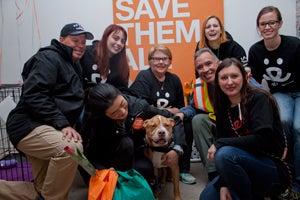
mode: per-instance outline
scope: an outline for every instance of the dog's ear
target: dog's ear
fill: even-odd
[[[175,120],[172,118],[168,118],[168,120],[171,126],[174,127],[175,125]]]
[[[149,119],[148,119],[144,121],[143,125],[144,129],[147,125],[149,121]]]

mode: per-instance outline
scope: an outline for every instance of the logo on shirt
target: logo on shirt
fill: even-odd
[[[157,91],[156,94],[157,97],[160,97],[157,99],[157,103],[156,107],[159,108],[164,108],[168,107],[169,101],[167,98],[171,97],[169,96],[171,95],[167,92],[164,93],[164,91]]]
[[[271,84],[272,86],[276,86],[280,83],[281,83],[285,82],[289,80],[291,76],[291,73],[287,73],[284,77],[283,70],[280,68],[275,66],[271,66],[266,68],[266,74],[263,74],[263,78],[268,81],[272,82]],[[278,58],[276,61],[276,64],[279,66],[283,64],[283,60],[282,58]],[[270,60],[267,58],[264,59],[264,63],[267,67],[270,63]],[[284,84],[280,84],[284,86],[293,82],[295,81],[291,81],[291,82]]]

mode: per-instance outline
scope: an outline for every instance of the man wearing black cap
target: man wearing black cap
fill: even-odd
[[[62,29],[59,40],[53,39],[50,46],[42,48],[25,63],[22,74],[23,81],[22,94],[16,108],[11,111],[7,119],[7,132],[11,141],[15,147],[26,155],[31,163],[34,180],[34,183],[16,182],[12,182],[0,180],[0,199],[10,200],[11,199],[49,199],[62,200],[67,199],[77,168],[77,163],[64,151],[64,147],[68,146],[82,151],[81,136],[73,127],[77,120],[83,108],[84,92],[81,80],[81,68],[78,61],[84,54],[86,47],[86,40],[93,40],[93,35],[89,32],[84,30],[82,26],[76,23],[66,24]]]

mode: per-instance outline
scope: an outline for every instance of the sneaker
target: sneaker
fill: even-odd
[[[195,184],[196,182],[196,178],[191,175],[192,174],[186,173],[180,173],[180,179],[183,183],[188,184]]]
[[[289,195],[290,191],[291,190],[287,189],[279,195],[276,199],[277,200],[289,200]]]

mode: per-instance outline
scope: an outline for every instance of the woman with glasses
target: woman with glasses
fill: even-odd
[[[161,109],[168,109],[171,113],[176,114],[178,111],[178,109],[184,106],[184,99],[183,90],[182,86],[181,81],[177,75],[167,71],[172,63],[172,55],[171,50],[167,47],[163,45],[158,45],[151,48],[148,54],[148,58],[149,68],[140,72],[137,76],[135,80],[130,87],[131,91],[132,90],[147,100],[149,104]]]
[[[174,114],[177,114],[180,108],[184,106],[184,98],[183,89],[181,81],[177,75],[167,71],[172,63],[172,55],[171,50],[167,47],[163,45],[156,45],[149,50],[148,57],[149,69],[141,71],[137,76],[130,88],[134,92],[138,94],[143,98],[147,100],[149,104],[161,109],[165,109]],[[186,135],[186,140],[189,148],[185,149],[183,156],[180,161],[180,177],[183,182],[187,184],[192,184],[196,183],[196,179],[189,173],[190,169],[190,159],[192,148],[192,143],[193,139],[192,137],[192,132],[186,130],[188,128],[185,124],[185,134],[190,133],[189,135]]]
[[[300,199],[300,118],[300,81],[299,77],[300,71],[300,41],[298,38],[291,36],[280,35],[279,30],[283,23],[280,11],[275,6],[268,6],[261,9],[257,17],[256,24],[259,32],[263,39],[252,45],[249,51],[249,64],[252,69],[253,77],[259,82],[266,80],[271,93],[272,93],[278,103],[280,113],[281,121],[290,140],[293,147],[294,164],[295,172],[295,180],[292,187],[292,197],[290,199]]]

